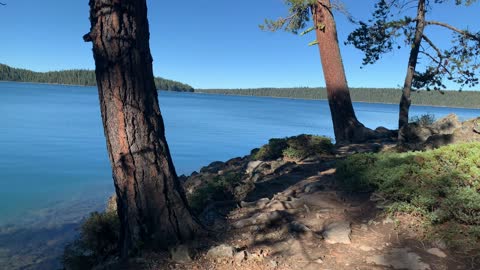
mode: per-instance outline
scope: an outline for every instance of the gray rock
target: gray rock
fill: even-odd
[[[174,248],[170,249],[170,255],[172,260],[177,263],[188,263],[192,261],[190,250],[188,247],[189,246],[181,245]]]
[[[242,201],[241,200],[240,205],[242,208],[249,207],[255,207],[262,208],[269,203],[270,200],[267,198],[263,198],[253,202],[248,202]]]
[[[273,212],[261,213],[256,214],[251,218],[252,220],[252,224],[269,224],[281,219],[281,215],[280,215],[279,211],[271,211]]]
[[[455,130],[456,129],[462,126],[462,124],[459,120],[457,115],[455,114],[450,114],[436,121],[431,125],[434,130],[439,134],[452,134]]]
[[[349,244],[351,243],[350,234],[351,236],[351,231],[350,222],[342,221],[340,222],[335,222],[328,225],[324,228],[323,232],[323,236],[326,242],[330,244],[335,244],[339,243],[344,244]]]
[[[326,188],[321,183],[315,182],[313,183],[311,183],[305,186],[304,191],[306,193],[312,193],[318,191],[323,190]]]
[[[359,246],[359,249],[366,252],[374,250],[374,248],[364,245],[360,245],[362,246]]]
[[[267,204],[269,211],[282,211],[286,210],[286,206],[282,202],[277,200],[274,200]]]
[[[260,165],[264,162],[259,160],[257,161],[252,161],[247,164],[246,173],[249,174],[253,173],[256,168],[260,166]]]
[[[116,212],[117,210],[117,197],[115,193],[114,195],[110,196],[107,203],[106,210],[105,210],[107,213],[112,212]]]
[[[278,262],[274,260],[270,260],[270,265],[273,269],[274,268],[278,267]]]
[[[290,223],[289,226],[290,231],[300,233],[306,233],[312,231],[307,226],[299,222],[295,221],[294,221]]]
[[[366,261],[367,263],[389,267],[393,267],[395,269],[420,270],[429,270],[431,269],[429,265],[421,261],[421,257],[417,254],[409,251],[409,249],[405,248],[395,248],[385,254],[366,257]]]
[[[200,172],[203,173],[217,173],[217,172],[225,167],[225,163],[220,161],[217,161],[210,163],[208,166],[204,167],[201,168]]]
[[[241,251],[237,253],[234,256],[234,261],[238,263],[240,263],[246,260],[247,258],[247,251]]]
[[[432,127],[420,125],[416,123],[410,123],[402,128],[400,131],[401,135],[405,140],[406,142],[417,143],[422,143],[426,141],[429,137],[435,134],[435,130]]]
[[[208,252],[207,253],[207,257],[211,259],[226,258],[233,258],[235,253],[235,249],[231,246],[224,244],[210,248]]]
[[[427,252],[438,257],[442,258],[446,258],[447,256],[443,251],[438,248],[431,248],[427,250]]]

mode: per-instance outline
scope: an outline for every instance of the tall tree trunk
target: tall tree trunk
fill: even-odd
[[[338,42],[336,27],[331,8],[330,0],[319,0],[318,3],[312,6],[312,10],[318,44],[327,92],[328,100],[332,118],[336,142],[341,144],[365,140],[367,130],[357,119],[353,107],[346,79]]]
[[[411,103],[411,97],[410,97],[412,85],[418,58],[421,43],[425,26],[425,0],[419,0],[417,8],[417,16],[416,29],[415,34],[410,53],[407,71],[401,98],[400,102],[399,119],[399,131],[408,124],[409,116],[409,110]],[[402,142],[403,139],[402,132],[399,132],[399,138]]]
[[[200,227],[188,208],[185,195],[174,168],[164,133],[164,125],[159,106],[152,68],[152,59],[149,46],[149,27],[147,17],[146,0],[90,0],[90,12],[91,30],[83,39],[93,42],[93,51],[96,67],[96,74],[103,124],[117,197],[118,211],[121,225],[120,250],[122,257],[127,256],[141,248],[165,248],[173,244],[192,238]]]

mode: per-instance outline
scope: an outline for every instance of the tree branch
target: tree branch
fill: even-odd
[[[422,36],[423,40],[425,40],[437,53],[437,54],[440,58],[444,58],[444,57],[439,48],[424,34]]]
[[[476,35],[471,33],[468,31],[459,29],[446,23],[435,21],[425,21],[426,25],[435,25],[444,27],[452,31],[456,32],[469,38],[473,40],[480,41],[480,35]]]

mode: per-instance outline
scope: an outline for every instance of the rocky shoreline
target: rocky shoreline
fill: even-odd
[[[328,266],[332,269],[351,269],[340,262],[361,265],[360,269],[369,269],[373,266],[415,269],[443,269],[451,264],[445,257],[450,255],[443,242],[431,243],[420,249],[413,233],[406,229],[395,231],[399,223],[412,221],[392,218],[381,215],[374,201],[367,195],[348,195],[338,189],[335,178],[335,165],[337,161],[355,153],[370,152],[431,149],[450,143],[480,141],[480,133],[475,132],[479,118],[461,123],[454,114],[428,125],[413,124],[403,131],[407,139],[405,145],[398,147],[394,139],[388,137],[366,143],[333,147],[319,137],[304,135],[283,139],[275,139],[260,149],[254,149],[250,155],[212,163],[189,176],[180,176],[192,208],[212,234],[198,243],[172,249],[169,254],[148,254],[143,258],[132,261],[136,267],[125,269],[231,269],[232,265],[246,269],[315,269]],[[0,228],[0,266],[6,269],[54,269],[60,267],[58,257],[63,251],[63,247],[75,238],[84,217],[74,214],[79,212],[86,213],[104,209],[104,201],[79,202],[59,211],[45,211],[43,217],[26,227],[12,226]],[[115,210],[115,199],[110,198],[107,209]],[[409,262],[406,268],[404,264],[397,260]]]

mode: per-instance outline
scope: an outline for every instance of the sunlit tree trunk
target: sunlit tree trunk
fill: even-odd
[[[367,129],[357,120],[353,107],[343,65],[338,42],[336,27],[329,0],[319,0],[316,5],[312,6],[313,17],[316,29],[316,33],[321,60],[327,91],[329,105],[333,123],[335,138],[337,143],[348,143],[358,141],[362,141],[366,139],[366,133]]]
[[[400,102],[399,119],[399,130],[401,130],[404,126],[408,124],[409,116],[409,110],[411,103],[411,92],[412,84],[418,59],[419,52],[423,34],[425,26],[425,0],[419,0],[417,10],[417,18],[415,35],[411,47],[407,71],[407,73],[404,84],[402,95]],[[399,139],[402,140],[402,132],[399,132]]]
[[[188,207],[185,195],[176,174],[164,133],[164,125],[159,107],[152,69],[152,59],[149,46],[149,27],[147,19],[147,8],[145,0],[90,0],[90,12],[91,30],[83,39],[93,42],[93,51],[96,67],[96,74],[103,124],[116,192],[121,229],[120,251],[123,257],[135,252],[142,248],[164,248],[193,237],[199,228]]]

